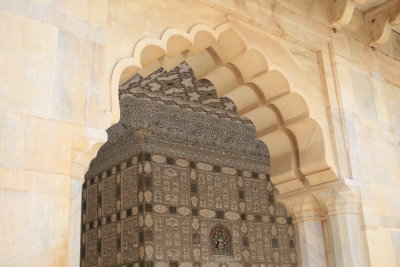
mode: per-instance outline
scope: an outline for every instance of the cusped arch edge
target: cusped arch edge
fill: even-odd
[[[191,58],[187,62],[196,72],[201,73],[197,69],[199,61],[204,60],[209,69],[202,71],[202,77],[195,77],[209,79],[216,87],[219,96],[228,96],[239,87],[245,92],[243,86],[252,85],[252,100],[244,105],[252,110],[265,104],[266,92],[257,88],[263,87],[258,78],[269,73],[269,61],[264,53],[255,48],[248,49],[248,42],[242,38],[245,49],[240,43],[235,54],[227,54],[220,51],[230,50],[223,46],[229,44],[230,35],[238,39],[238,34],[232,29],[230,24],[223,24],[214,29],[204,25],[195,25],[187,32],[181,29],[171,28],[166,30],[162,35],[161,39],[153,38],[144,38],[135,45],[132,57],[121,59],[116,65],[112,74],[111,83],[111,116],[110,125],[118,122],[120,117],[119,110],[118,89],[123,71],[129,68],[133,71],[132,75],[144,67],[142,54],[149,46],[157,46],[161,53],[155,54],[152,60],[162,62],[164,58],[168,57],[168,45],[173,37],[175,42],[181,41],[182,46],[176,45],[179,48],[170,55],[174,57],[181,55],[181,58]],[[285,170],[291,175],[298,172],[295,188],[291,187],[290,191],[301,189],[306,185],[302,181],[309,175],[317,176],[318,173],[329,176],[329,181],[337,178],[335,173],[325,160],[325,149],[324,138],[320,127],[311,127],[310,136],[318,136],[318,142],[306,143],[307,136],[298,134],[299,130],[295,123],[301,124],[310,119],[307,105],[301,96],[291,92],[291,82],[284,78],[286,84],[282,92],[274,95],[273,104],[279,102],[276,106],[280,125],[269,127],[269,129],[279,130],[281,128],[291,131],[293,135],[294,143],[298,146],[293,148],[291,155],[298,155],[299,159],[293,161],[300,164],[290,164],[292,170]],[[294,101],[302,104],[302,111],[285,123],[284,112],[284,95],[289,99],[301,99]],[[259,69],[246,69],[244,59],[262,55],[263,59],[258,59]],[[214,72],[223,72],[232,77],[228,82],[219,78]],[[318,158],[318,164],[311,162],[308,158],[316,158],[306,154],[316,152],[323,157]],[[203,46],[198,44],[202,42],[198,34],[202,34],[207,39]],[[274,73],[279,73],[282,66],[273,66]],[[286,177],[280,177],[280,181],[290,181],[293,185],[293,180]],[[291,56],[286,54],[285,61],[291,61]],[[275,48],[282,52],[290,53],[283,48]],[[313,179],[317,181],[326,182],[326,179]],[[294,70],[299,69],[291,65],[290,69]],[[236,101],[240,98],[240,94],[236,94]],[[302,147],[305,142],[308,149]],[[196,55],[200,58],[192,60]],[[275,173],[270,173],[272,179]],[[279,173],[286,173],[281,169]],[[190,49],[195,45],[196,49]],[[144,62],[148,65],[152,62]],[[209,77],[217,77],[215,80]],[[292,168],[298,168],[297,172]],[[266,139],[259,136],[261,140]],[[310,184],[319,184],[315,182]],[[315,124],[319,124],[313,120]]]

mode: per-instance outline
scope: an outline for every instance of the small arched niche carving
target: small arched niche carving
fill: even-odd
[[[220,256],[232,256],[232,240],[230,231],[226,227],[221,224],[219,224],[212,228],[212,229],[210,233],[211,251],[212,256],[213,255]]]

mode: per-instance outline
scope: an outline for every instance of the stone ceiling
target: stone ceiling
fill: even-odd
[[[361,11],[364,22],[363,24],[366,28],[366,32],[368,33],[369,44],[374,47],[387,43],[394,32],[400,32],[400,0],[330,0],[328,6],[329,10],[328,11],[332,28],[338,29],[350,23],[354,14],[354,10],[357,9]]]
[[[364,3],[359,5],[357,5],[357,9],[358,9],[363,12],[365,12],[370,9],[379,5],[387,1],[388,0],[368,0]]]

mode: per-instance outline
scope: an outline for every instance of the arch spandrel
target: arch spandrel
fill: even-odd
[[[149,53],[147,47],[158,46],[154,55],[145,55],[146,60],[153,58],[153,62],[157,62],[154,67],[165,64],[165,68],[171,68],[175,62],[170,58],[183,59],[192,67],[197,79],[204,78],[212,82],[215,86],[219,96],[230,96],[244,116],[253,117],[258,137],[269,146],[277,147],[275,155],[271,154],[271,158],[275,157],[277,166],[281,166],[278,172],[271,171],[271,179],[280,182],[280,188],[284,188],[287,182],[289,191],[301,189],[305,186],[304,178],[318,176],[318,172],[329,173],[329,179],[315,179],[311,184],[324,183],[336,178],[334,170],[327,162],[332,156],[328,153],[326,137],[323,130],[317,121],[309,118],[313,115],[301,94],[293,94],[294,88],[306,86],[304,82],[308,76],[296,62],[292,55],[282,46],[270,38],[251,32],[246,34],[244,26],[234,22],[219,26],[214,30],[206,26],[196,25],[188,32],[178,29],[167,29],[160,39],[148,38],[142,40],[135,46],[133,56],[122,60],[115,67],[112,78],[113,102],[112,113],[114,123],[119,120],[119,111],[117,94],[120,75],[128,67],[142,69],[142,52]],[[281,146],[272,143],[268,144],[269,140],[282,140],[286,138],[270,138],[271,134],[284,130],[292,134],[285,134],[289,142],[285,141]],[[283,154],[293,157],[290,164],[281,163]],[[260,110],[271,104],[275,107],[264,115]],[[289,146],[284,143],[291,143],[290,153],[283,152]],[[246,62],[256,62],[250,68],[246,68]],[[176,43],[172,52],[171,42]],[[262,43],[262,50],[256,43]],[[289,77],[284,73],[290,73]]]
[[[334,148],[335,144],[329,124],[328,118],[327,107],[323,86],[321,85],[320,74],[311,73],[305,70],[300,63],[289,50],[282,44],[280,40],[264,31],[258,29],[238,20],[232,19],[230,22],[231,26],[245,41],[248,48],[253,48],[260,51],[268,61],[270,71],[275,70],[281,73],[287,81],[290,87],[290,91],[297,93],[305,99],[310,117],[316,121],[320,128],[321,134],[323,135],[325,160],[331,171],[337,178],[337,167],[335,161],[337,156]]]

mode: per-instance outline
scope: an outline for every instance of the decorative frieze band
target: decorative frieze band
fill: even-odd
[[[325,220],[327,216],[333,216],[339,214],[360,214],[360,196],[357,188],[338,182],[334,182],[325,185],[313,188],[306,192],[278,195],[278,201],[284,204],[290,214],[292,214],[297,222],[306,221]]]

